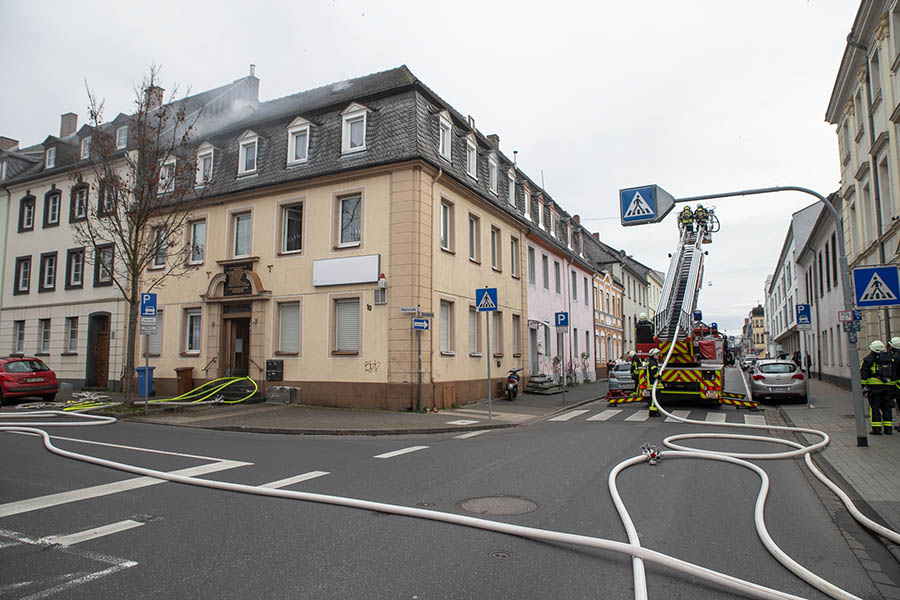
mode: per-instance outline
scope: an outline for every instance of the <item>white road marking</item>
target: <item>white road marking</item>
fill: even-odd
[[[765,415],[759,414],[748,414],[744,416],[744,421],[746,424],[757,425],[765,426],[767,424],[765,419]]]
[[[379,455],[375,455],[374,458],[390,458],[428,448],[428,446],[414,446],[407,448],[403,449],[385,453]]]
[[[722,423],[726,422],[727,417],[726,413],[722,412],[708,412],[705,421],[713,423]]]
[[[99,497],[164,483],[165,480],[144,476],[105,484],[18,501],[0,505],[0,517],[5,517],[87,499]],[[225,460],[174,471],[170,473],[186,476],[197,476],[253,464],[245,462]]]
[[[182,453],[124,445],[60,436],[50,436],[52,440],[62,440],[80,443],[110,447],[143,452],[182,457],[208,461],[223,461],[227,459]],[[38,435],[33,433],[27,432],[12,431],[12,433],[23,435]]]
[[[632,421],[639,422],[646,421],[649,417],[649,411],[646,409],[642,409],[635,412],[625,419],[625,421]]]
[[[589,410],[574,410],[549,419],[549,421],[567,421],[575,417],[583,414],[589,412]]]
[[[124,531],[145,525],[143,523],[132,520],[124,520],[119,522],[95,528],[72,534],[60,536],[49,536],[43,539],[50,544],[58,544],[62,546],[70,546],[85,541]]]
[[[669,411],[673,416],[683,418],[688,418],[690,414],[690,410],[673,410]],[[671,417],[667,417],[664,422],[681,422]]]
[[[330,474],[330,472],[320,471],[312,471],[300,475],[260,485],[259,487],[265,488],[276,489],[288,486],[300,482]]]
[[[454,435],[454,439],[465,439],[477,436],[488,432],[490,430],[477,430],[479,431],[474,431],[455,436]]]
[[[457,420],[453,421],[447,422],[447,424],[454,425],[465,425],[476,424],[480,422],[477,420]]]
[[[620,409],[608,409],[601,412],[586,419],[588,421],[606,421],[612,417],[617,415],[623,411]]]

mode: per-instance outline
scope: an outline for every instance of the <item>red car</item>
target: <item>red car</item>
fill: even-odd
[[[55,373],[40,359],[21,356],[0,357],[0,400],[4,401],[10,398],[33,396],[40,396],[46,401],[53,401],[58,391],[58,383]]]

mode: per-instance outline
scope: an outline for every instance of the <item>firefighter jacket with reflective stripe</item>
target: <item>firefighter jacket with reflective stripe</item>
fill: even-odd
[[[648,378],[647,382],[648,386],[652,386],[653,383],[658,380],[659,376],[659,365],[657,360],[653,355],[648,358],[647,372]]]
[[[868,386],[874,390],[887,389],[894,386],[894,372],[896,365],[889,353],[885,352],[881,353],[871,352],[865,356],[860,366],[860,377],[862,385]]]
[[[633,378],[637,376],[639,372],[642,367],[642,362],[636,355],[631,361],[630,373]]]
[[[689,208],[685,208],[681,213],[681,220],[680,218],[682,224],[691,224],[694,218],[693,214]]]

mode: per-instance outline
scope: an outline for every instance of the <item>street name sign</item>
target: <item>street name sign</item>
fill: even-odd
[[[858,267],[853,269],[853,277],[856,301],[857,307],[876,307],[891,306],[900,304],[900,275],[897,265],[878,265],[874,266]]]
[[[418,313],[418,307],[400,307],[400,312],[403,313]]]
[[[475,298],[477,312],[498,311],[498,299],[497,288],[481,288],[475,290]]]
[[[622,226],[628,226],[659,222],[671,211],[675,204],[674,197],[655,184],[632,188],[620,189],[620,217]]]

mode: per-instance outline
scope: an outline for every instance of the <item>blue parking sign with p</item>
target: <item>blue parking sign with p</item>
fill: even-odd
[[[157,295],[154,293],[141,293],[140,310],[140,316],[154,317],[157,316]]]
[[[556,312],[555,315],[555,325],[558,327],[567,327],[569,324],[569,312]]]

